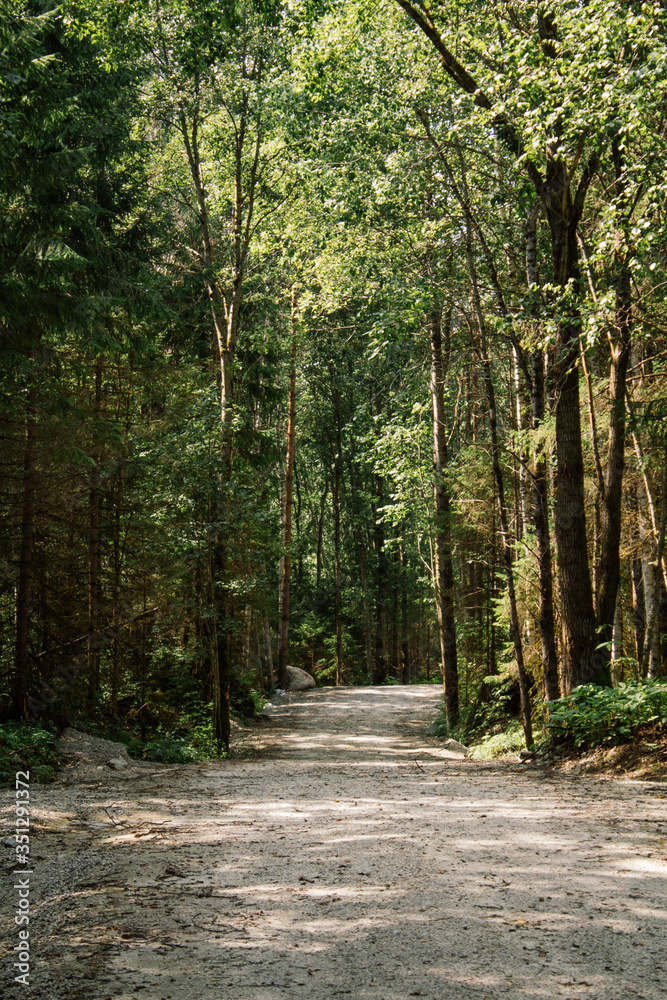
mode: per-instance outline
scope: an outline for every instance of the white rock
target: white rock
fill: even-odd
[[[127,762],[123,759],[119,757],[120,758],[114,758],[107,761],[107,766],[114,770],[122,770],[128,766]]]
[[[468,747],[451,738],[449,738],[442,743],[443,748],[450,750],[450,751],[465,754],[468,752]]]
[[[315,679],[307,672],[299,668],[287,666],[288,684],[288,689],[292,691],[302,691],[316,687]]]

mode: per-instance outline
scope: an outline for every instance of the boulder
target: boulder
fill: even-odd
[[[315,679],[307,672],[299,668],[287,666],[288,686],[288,690],[293,691],[302,691],[316,687]]]
[[[449,738],[443,742],[442,747],[452,752],[459,753],[463,755],[468,754],[468,748],[459,742],[453,739],[454,738]]]
[[[68,763],[85,767],[89,767],[105,765],[109,760],[122,760],[126,766],[135,763],[129,756],[126,748],[122,744],[87,734],[67,727],[57,741],[57,747]]]

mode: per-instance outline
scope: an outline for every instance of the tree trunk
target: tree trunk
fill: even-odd
[[[225,753],[228,752],[231,731],[229,707],[231,667],[230,659],[229,632],[227,624],[229,599],[227,581],[229,498],[231,482],[233,451],[233,360],[230,353],[226,352],[221,355],[220,382],[221,424],[220,459],[216,519],[211,538],[211,563],[214,619],[211,630],[213,711],[213,724],[216,737]]]
[[[291,336],[288,402],[287,451],[285,474],[285,498],[283,518],[283,553],[281,563],[281,613],[278,658],[278,685],[286,691],[288,683],[287,672],[289,636],[290,598],[292,520],[294,468],[295,456],[296,383],[296,354],[297,292],[296,286],[292,289],[291,310]]]
[[[241,667],[246,676],[250,673],[251,655],[251,639],[253,615],[252,605],[246,604],[244,611],[244,616],[243,637],[241,659]]]
[[[390,637],[390,667],[392,675],[398,683],[401,671],[400,656],[400,641],[399,637],[400,625],[399,595],[400,587],[400,569],[398,552],[394,546],[391,561],[391,584],[392,604],[390,620],[391,624],[389,631]]]
[[[178,120],[196,197],[198,221],[202,248],[203,278],[208,295],[213,330],[212,353],[220,395],[220,459],[216,511],[210,539],[213,604],[215,623],[212,634],[213,723],[217,739],[226,753],[229,749],[230,731],[229,702],[230,676],[230,647],[227,539],[231,520],[230,502],[233,450],[234,365],[239,327],[239,318],[247,256],[252,235],[252,221],[257,185],[262,132],[257,128],[251,155],[251,166],[244,186],[244,153],[249,140],[247,107],[241,110],[236,124],[234,154],[234,193],[230,230],[231,265],[229,280],[224,294],[215,275],[220,272],[212,239],[199,145],[199,103],[189,119],[181,103]],[[261,60],[256,64],[257,80],[261,75]]]
[[[610,410],[607,464],[601,510],[600,565],[597,598],[599,641],[610,643],[620,577],[620,550],[622,507],[622,484],[625,465],[625,438],[626,434],[625,403],[627,374],[632,345],[631,274],[627,259],[630,238],[628,217],[630,210],[626,189],[623,151],[620,147],[619,136],[612,139],[612,152],[615,170],[617,210],[619,217],[615,239],[615,323],[608,336],[611,352],[610,391],[611,406]]]
[[[28,389],[25,412],[20,555],[16,604],[15,671],[12,714],[15,719],[28,719],[27,701],[30,682],[29,631],[33,563],[36,475],[35,457],[37,388],[33,375]]]
[[[120,600],[122,573],[121,527],[121,507],[123,495],[123,478],[124,456],[119,459],[115,480],[114,500],[112,556],[113,566],[113,585],[112,608],[113,631],[112,652],[111,687],[111,710],[113,717],[117,716],[118,706],[118,694],[121,681],[121,640],[119,623],[120,619]]]
[[[539,621],[544,698],[548,702],[556,699],[560,696],[553,601],[553,576],[548,504],[548,491],[549,487],[547,461],[543,445],[534,450],[531,483],[532,516],[537,546],[539,574]],[[538,348],[532,354],[531,363],[530,393],[533,431],[537,431],[543,423],[545,411],[544,354]],[[536,296],[539,285],[537,263],[537,222],[540,202],[536,202],[526,221],[526,274],[529,291]]]
[[[459,715],[459,700],[457,650],[453,595],[453,573],[450,514],[450,500],[445,477],[447,465],[447,443],[445,427],[444,381],[450,355],[450,336],[451,308],[444,314],[431,313],[427,318],[430,352],[430,383],[433,421],[434,505],[435,513],[434,554],[434,587],[441,656],[445,714],[448,727],[456,726]]]
[[[403,541],[401,541],[399,551],[400,590],[401,596],[400,641],[400,654],[401,680],[402,684],[408,684],[410,680],[409,645],[408,636],[408,602],[406,572],[407,563]]]
[[[619,661],[624,657],[623,642],[623,623],[621,593],[619,586],[616,604],[611,644],[611,665],[612,681],[614,685],[618,685],[623,679],[623,665]]]
[[[595,617],[588,559],[584,499],[584,475],[579,408],[578,350],[581,322],[577,301],[580,293],[577,253],[577,233],[589,187],[598,165],[598,153],[594,151],[583,167],[573,196],[573,178],[579,154],[571,165],[560,153],[560,136],[548,141],[546,177],[542,175],[529,155],[522,158],[523,167],[545,209],[550,229],[554,285],[564,290],[571,282],[572,304],[559,324],[553,369],[556,398],[557,486],[555,497],[555,522],[562,601],[561,612],[563,639],[563,683],[566,690],[594,678],[599,666],[599,658],[595,657]],[[489,125],[516,156],[523,148],[522,138],[504,112],[496,107],[493,95],[488,96],[445,44],[428,11],[411,0],[397,0],[398,4],[417,25],[437,51],[444,69],[458,87],[469,94],[477,106],[490,112]],[[555,58],[556,50],[551,41],[543,39],[542,52],[547,58]],[[468,208],[467,223],[471,222]]]
[[[132,382],[132,367],[130,362],[125,375],[121,363],[118,364],[118,402],[117,420],[121,418],[121,400],[124,387],[126,391],[123,442],[118,457],[113,494],[114,501],[113,524],[113,551],[112,555],[113,573],[112,617],[113,625],[111,684],[111,709],[113,716],[117,716],[118,695],[122,677],[122,649],[120,623],[120,606],[123,559],[123,547],[121,541],[122,508],[124,493],[124,473],[131,422]]]
[[[323,565],[323,561],[322,557],[323,549],[324,520],[326,508],[326,502],[329,486],[328,478],[325,482],[320,503],[320,509],[318,521],[317,548],[316,553],[316,586],[319,591],[321,584],[321,580]]]
[[[647,587],[645,578],[645,592],[647,596],[647,616],[646,637],[643,658],[643,675],[653,678],[659,676],[661,669],[661,662],[660,609],[663,579],[663,558],[667,520],[667,445],[666,443],[664,456],[661,509],[656,546],[655,565],[651,565],[652,587]]]
[[[386,680],[387,662],[387,563],[385,549],[384,529],[379,517],[379,512],[375,510],[375,546],[377,554],[377,584],[375,674],[374,683],[380,684]],[[376,476],[376,496],[378,503],[378,507],[382,506],[384,486],[382,476]]]
[[[336,427],[336,452],[333,463],[334,467],[333,490],[332,496],[334,523],[335,607],[336,651],[336,685],[341,685],[343,673],[342,597],[341,592],[341,532],[340,499],[342,451],[342,437],[340,421],[340,409],[339,400],[336,394],[334,401],[334,416]]]
[[[93,413],[94,431],[93,458],[94,464],[90,474],[89,498],[88,601],[88,646],[87,655],[88,689],[87,697],[89,710],[91,709],[99,686],[99,671],[100,647],[98,638],[100,582],[100,541],[99,537],[100,517],[100,490],[101,478],[99,444],[99,424],[101,416],[101,401],[103,368],[102,360],[98,359],[95,366],[95,375]]]
[[[361,534],[356,538],[362,598],[362,604],[364,639],[364,651],[366,668],[370,683],[374,683],[374,666],[372,642],[372,626],[368,590],[368,574],[366,552]]]
[[[497,432],[497,413],[484,318],[480,299],[472,245],[471,224],[467,221],[466,255],[472,288],[473,301],[479,329],[481,363],[486,392],[491,440],[491,454],[500,521],[507,590],[510,609],[510,632],[513,642],[518,675],[524,733],[527,747],[532,745],[532,725],[529,692],[523,657],[523,646],[516,599],[513,565],[513,558],[509,530],[508,515],[505,501],[503,476],[500,461],[500,451]]]
[[[632,574],[632,586],[633,620],[635,643],[635,657],[640,666],[643,658],[645,630],[644,596],[642,572],[642,561],[638,558],[633,558],[631,570]]]
[[[553,577],[548,505],[548,478],[547,459],[541,446],[534,454],[532,482],[532,509],[536,540],[539,570],[539,621],[541,644],[543,683],[545,701],[551,701],[560,697],[553,602]],[[541,351],[535,351],[532,357],[532,371],[533,375],[531,397],[533,429],[538,429],[544,418],[544,359]]]
[[[273,658],[269,618],[268,613],[265,611],[262,616],[263,643],[264,657],[269,690],[273,690],[274,686]]]
[[[579,347],[581,323],[577,302],[581,284],[578,263],[577,230],[587,188],[595,168],[596,160],[591,160],[580,183],[573,202],[567,165],[555,152],[548,159],[547,181],[541,192],[551,233],[553,283],[562,288],[572,283],[575,300],[559,324],[552,367],[555,407],[557,461],[555,500],[555,528],[560,583],[562,634],[563,639],[561,681],[563,693],[568,693],[575,686],[595,679],[601,660],[595,656],[595,619],[587,543],[583,461],[580,414],[579,375]]]

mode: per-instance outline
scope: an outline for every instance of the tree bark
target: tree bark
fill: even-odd
[[[523,646],[516,597],[512,549],[510,538],[507,508],[504,493],[504,483],[500,459],[500,450],[497,431],[497,412],[485,326],[478,286],[472,244],[472,234],[469,222],[467,222],[466,254],[472,288],[473,300],[479,331],[480,345],[480,357],[486,392],[490,426],[492,463],[499,513],[507,589],[510,612],[510,633],[512,638],[517,666],[524,733],[527,747],[531,747],[533,740],[530,698],[523,656]]]
[[[265,611],[262,616],[263,644],[264,656],[266,672],[269,690],[273,690],[274,686],[273,655],[272,650],[270,626],[268,613]]]
[[[430,382],[433,424],[434,505],[435,513],[434,554],[434,587],[441,657],[445,713],[447,724],[450,728],[457,724],[459,716],[459,698],[456,632],[453,595],[453,572],[450,517],[450,500],[445,477],[447,465],[447,443],[445,427],[444,381],[450,355],[450,337],[451,307],[442,317],[442,313],[429,313],[427,322],[430,350]]]
[[[360,532],[355,532],[355,539],[357,548],[362,598],[363,627],[364,631],[364,651],[366,668],[370,682],[374,684],[374,666],[372,642],[372,626],[368,590],[368,571],[365,546]]]
[[[119,623],[120,619],[120,599],[122,575],[121,520],[121,507],[123,496],[124,453],[119,459],[115,477],[112,550],[113,577],[112,617],[113,625],[111,684],[111,710],[113,717],[117,716],[118,706],[118,696],[121,680],[121,640]]]
[[[401,683],[407,685],[410,681],[409,645],[408,632],[408,600],[406,575],[407,563],[403,541],[401,541],[399,551],[400,592],[401,596],[400,637],[400,653]]]
[[[544,698],[548,702],[556,699],[560,696],[553,601],[553,580],[552,557],[548,505],[548,491],[549,487],[547,461],[543,445],[534,450],[531,481],[532,518],[537,546],[539,574],[539,621]],[[537,431],[542,424],[545,414],[544,357],[542,350],[536,349],[531,356],[531,377],[529,383],[533,431]],[[536,202],[526,221],[526,274],[529,291],[536,296],[539,286],[537,264],[537,221],[540,202]]]
[[[385,682],[387,670],[387,564],[384,531],[377,508],[375,514],[375,547],[377,555],[377,583],[376,628],[375,673],[374,683],[379,684]],[[378,475],[376,479],[376,497],[378,502],[377,507],[382,506],[383,502],[384,485],[382,477]]]
[[[622,606],[620,586],[617,593],[616,606],[613,627],[611,646],[611,663],[612,683],[617,686],[623,679],[623,666],[619,661],[624,657],[623,642],[623,623]]]
[[[93,433],[93,467],[90,473],[89,498],[88,597],[88,641],[87,656],[88,688],[87,697],[89,710],[91,709],[99,686],[99,673],[100,649],[98,637],[99,618],[100,574],[100,489],[101,481],[99,431],[99,424],[101,417],[101,402],[103,365],[100,357],[95,364],[93,415],[94,428]]]
[[[641,516],[638,499],[638,490],[634,489],[629,496],[629,504],[636,513],[636,519],[633,526],[633,541],[635,550],[631,563],[633,622],[635,657],[638,664],[642,664],[646,620],[644,610],[644,599],[642,569],[642,561],[639,555],[641,544],[640,520]]]
[[[221,434],[216,517],[211,540],[211,561],[214,620],[212,624],[212,660],[213,724],[216,737],[225,753],[228,752],[231,732],[229,705],[231,668],[228,626],[228,589],[227,582],[229,499],[231,484],[233,452],[233,359],[231,353],[225,352],[221,358]]]
[[[334,558],[335,580],[335,618],[336,640],[336,685],[341,685],[343,674],[343,642],[342,619],[341,568],[341,528],[340,505],[342,451],[342,436],[340,420],[340,403],[337,394],[334,399],[334,417],[336,429],[333,484],[332,500],[334,523]]]
[[[15,719],[28,719],[27,701],[30,684],[29,632],[33,563],[36,477],[35,451],[37,386],[33,375],[28,388],[25,411],[21,524],[21,537],[16,607],[15,669],[13,697],[13,715]]]
[[[323,565],[323,560],[322,556],[323,550],[324,520],[326,508],[326,501],[328,493],[329,485],[328,479],[326,479],[321,497],[320,506],[320,511],[318,521],[318,528],[316,558],[316,584],[318,591],[321,585],[321,580]]]
[[[216,736],[224,751],[228,752],[230,735],[229,698],[231,673],[229,636],[228,547],[233,456],[234,368],[239,328],[239,318],[257,185],[262,134],[258,127],[253,144],[247,181],[244,185],[244,151],[249,142],[247,102],[241,111],[235,129],[234,162],[234,193],[230,231],[231,267],[229,281],[224,293],[216,278],[216,254],[212,238],[200,152],[200,109],[198,99],[189,119],[182,105],[179,114],[179,126],[195,192],[202,252],[203,276],[208,295],[213,328],[212,351],[220,395],[220,446],[216,518],[211,530],[211,559],[213,606],[216,620],[212,644],[213,720]],[[261,59],[256,72],[261,76]]]
[[[561,688],[564,693],[595,678],[601,665],[599,656],[595,656],[595,619],[591,579],[588,560],[578,366],[581,319],[576,303],[580,286],[577,243],[577,230],[585,195],[596,161],[591,161],[573,200],[566,163],[554,155],[550,159],[542,194],[551,233],[553,277],[556,285],[564,289],[571,281],[575,294],[575,302],[559,323],[552,372],[554,386],[557,460],[555,499],[555,528],[561,596],[562,645]]]
[[[548,505],[548,491],[549,487],[547,461],[544,451],[541,446],[534,454],[532,476],[532,514],[537,546],[539,573],[539,620],[544,696],[546,701],[556,700],[560,695],[553,600],[553,577]],[[533,429],[538,429],[544,418],[544,361],[542,350],[533,352],[532,361],[533,377],[531,399]]]
[[[631,274],[627,259],[630,244],[628,195],[626,189],[624,158],[618,137],[612,139],[612,153],[615,171],[617,214],[614,261],[615,279],[615,322],[608,334],[611,356],[610,385],[610,410],[607,463],[601,509],[600,540],[600,563],[597,596],[598,626],[601,642],[611,643],[614,616],[620,577],[620,550],[622,507],[622,486],[625,463],[626,414],[625,405],[627,374],[632,348],[632,335]]]
[[[292,521],[293,489],[295,453],[296,391],[296,335],[298,298],[296,286],[292,289],[291,308],[291,335],[288,401],[287,450],[285,474],[285,498],[283,518],[283,552],[281,562],[281,610],[280,633],[278,656],[278,685],[286,691],[288,682],[287,673],[289,636],[290,598]]]
[[[643,676],[654,677],[659,676],[661,668],[661,657],[660,653],[661,639],[659,626],[663,568],[663,557],[667,524],[667,444],[666,442],[663,460],[663,472],[661,510],[656,544],[655,565],[651,565],[653,581],[651,586],[647,587],[645,578],[645,592],[647,596],[647,615],[646,636],[643,654],[642,672]]]

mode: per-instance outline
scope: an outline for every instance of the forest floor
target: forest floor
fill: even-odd
[[[664,783],[580,775],[531,764],[467,761],[425,734],[441,696],[436,686],[319,689],[289,698],[261,725],[237,732],[232,759],[209,765],[130,765],[117,772],[98,762],[67,768],[55,784],[31,786],[31,985],[13,985],[13,949],[18,939],[13,851],[4,847],[1,960],[6,996],[53,1000],[321,1000],[348,996],[356,1000],[495,1000],[499,998],[593,1000],[664,1000],[667,969],[664,944],[667,936],[667,787]],[[3,837],[13,829],[14,792],[2,792]]]

